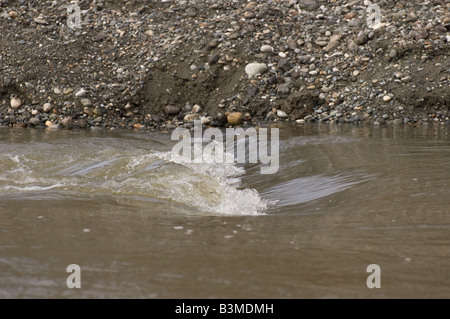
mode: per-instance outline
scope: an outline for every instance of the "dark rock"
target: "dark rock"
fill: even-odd
[[[246,94],[250,97],[251,97],[255,96],[258,92],[258,88],[254,86],[250,86],[246,88]]]
[[[210,65],[214,65],[215,64],[219,61],[220,57],[220,55],[219,54],[215,54],[208,57],[208,62]]]
[[[355,40],[356,44],[361,45],[363,45],[367,43],[369,39],[368,38],[366,35],[360,35],[362,36],[358,36]]]
[[[298,3],[299,7],[302,9],[309,11],[314,11],[318,9],[319,7],[319,5],[318,1],[314,0],[300,0]]]
[[[180,108],[173,105],[168,105],[164,107],[164,112],[169,115],[175,115],[179,113],[180,112]]]
[[[288,59],[282,59],[278,61],[278,68],[284,72],[290,71],[289,70],[291,66],[290,63]]]

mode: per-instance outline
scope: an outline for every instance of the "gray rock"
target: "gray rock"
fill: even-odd
[[[290,64],[289,60],[287,59],[282,59],[280,60],[279,60],[278,64],[278,68],[283,71],[285,72],[289,71],[291,65]]]
[[[355,41],[357,45],[363,45],[367,43],[368,41],[368,37],[365,35],[361,35],[357,37]]]
[[[397,51],[394,49],[392,49],[389,53],[389,57],[392,58],[396,58],[397,56]]]
[[[250,97],[251,97],[255,96],[258,92],[258,88],[254,86],[250,86],[246,88],[246,94]]]
[[[258,74],[262,74],[266,72],[267,70],[268,69],[266,64],[262,63],[250,63],[245,67],[245,71],[248,76],[252,77],[257,75]]]
[[[210,65],[214,65],[215,64],[219,61],[220,57],[220,55],[219,54],[215,54],[208,57],[208,62]]]
[[[164,112],[169,115],[175,115],[179,113],[180,112],[180,108],[172,105],[168,105],[164,107]]]
[[[361,24],[359,20],[357,19],[352,19],[348,21],[349,26],[352,27],[359,27]]]
[[[290,92],[289,84],[287,83],[283,84],[282,84],[278,86],[277,91],[278,94],[284,96],[289,94]]]
[[[61,121],[61,125],[64,127],[69,127],[72,123],[72,117],[66,117]]]
[[[285,112],[281,110],[277,110],[277,116],[281,118],[287,118],[288,116]]]
[[[43,19],[38,17],[39,18],[35,18],[34,21],[35,23],[39,24],[48,25],[48,22],[47,21]]]
[[[36,126],[40,124],[41,120],[38,118],[34,117],[30,119],[29,122],[31,125]]]
[[[276,117],[275,113],[271,111],[266,115],[266,118],[265,118],[267,121],[272,120]]]
[[[82,98],[81,103],[83,106],[88,106],[92,105],[92,103],[90,99],[83,99]]]
[[[302,9],[309,11],[314,11],[318,9],[319,8],[319,4],[318,1],[314,0],[299,0],[298,3],[299,7]]]
[[[358,45],[354,42],[356,41],[350,40],[347,43],[347,47],[350,51],[355,52],[359,51],[358,50]]]
[[[81,88],[83,89],[81,89],[74,95],[77,97],[81,97],[85,95],[87,93],[85,89]]]
[[[272,51],[274,50],[272,46],[268,45],[263,45],[262,47],[261,45],[260,51],[264,53],[274,52]]]
[[[43,106],[43,111],[46,113],[52,112],[50,111],[54,108],[53,107],[50,103],[45,103]]]

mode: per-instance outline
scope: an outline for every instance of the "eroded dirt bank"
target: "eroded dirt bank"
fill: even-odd
[[[230,0],[184,1],[79,1],[82,21],[79,29],[68,28],[68,2],[0,0],[0,126],[68,128],[88,127],[154,129],[189,125],[194,119],[201,119],[204,124],[217,126],[274,121],[361,123],[380,125],[449,125],[450,93],[450,12],[450,0],[408,1],[375,0],[371,3],[380,7],[381,19],[379,25],[369,18],[375,8],[365,1],[317,0],[286,0],[252,1]]]

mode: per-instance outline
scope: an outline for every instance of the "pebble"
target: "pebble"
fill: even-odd
[[[18,17],[18,13],[15,11],[10,11],[9,14],[10,17],[13,18],[17,18]]]
[[[45,19],[39,17],[37,18],[36,19],[35,17],[34,22],[38,24],[48,25],[48,23]]]
[[[274,50],[272,46],[268,45],[263,45],[262,47],[261,45],[260,51],[264,53],[266,53],[273,52]]]
[[[396,58],[397,56],[397,51],[394,49],[392,49],[389,53],[389,57],[392,58]]]
[[[287,118],[288,116],[285,112],[281,110],[277,110],[277,116],[281,118]]]
[[[12,98],[10,104],[12,109],[17,109],[22,105],[22,101],[21,100],[17,98]]]
[[[228,124],[233,125],[239,125],[241,123],[243,116],[243,114],[239,112],[234,112],[227,115],[227,120]]]
[[[245,71],[248,76],[251,77],[255,76],[258,74],[262,74],[266,72],[267,70],[267,65],[263,63],[250,63],[245,67]]]
[[[90,106],[92,105],[92,101],[89,99],[82,99],[81,102],[82,105],[85,106]]]
[[[192,107],[192,112],[195,113],[196,113],[200,112],[201,108],[200,105],[196,104]]]
[[[184,122],[190,122],[196,120],[200,118],[200,115],[198,114],[188,114],[183,118]]]
[[[43,109],[44,113],[49,113],[53,108],[51,104],[50,103],[46,103],[43,105]]]
[[[75,94],[76,97],[81,97],[86,96],[84,95],[88,92],[86,90],[82,88],[83,89],[81,89],[76,93]]]
[[[392,97],[388,95],[384,96],[383,97],[383,101],[388,102],[392,100]]]
[[[368,37],[365,35],[361,35],[359,36],[355,39],[355,43],[358,45],[363,45],[367,43],[368,41]]]
[[[41,121],[40,120],[39,118],[34,117],[30,119],[29,122],[31,125],[35,126],[39,125]]]
[[[64,89],[63,93],[64,95],[68,95],[72,93],[73,93],[73,89],[69,88],[65,88],[67,89]]]
[[[201,124],[204,125],[209,125],[213,122],[213,118],[210,116],[206,117],[202,117],[201,120]]]
[[[61,125],[65,127],[69,127],[70,125],[71,123],[72,125],[72,117],[65,117],[65,118],[61,120]]]
[[[175,115],[179,113],[180,113],[180,108],[172,105],[168,105],[164,107],[164,112],[169,115]]]

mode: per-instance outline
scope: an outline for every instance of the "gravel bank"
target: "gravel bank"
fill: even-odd
[[[233,0],[79,1],[81,16],[80,28],[68,28],[68,2],[0,0],[0,126],[67,128],[97,127],[102,128],[168,129],[181,125],[190,126],[193,120],[200,119],[206,125],[216,126],[256,124],[262,122],[291,122],[358,123],[374,125],[450,125],[450,0],[408,1],[374,0],[372,4],[380,7],[381,21],[370,19],[376,10],[366,1],[316,0],[278,0],[251,1]]]

